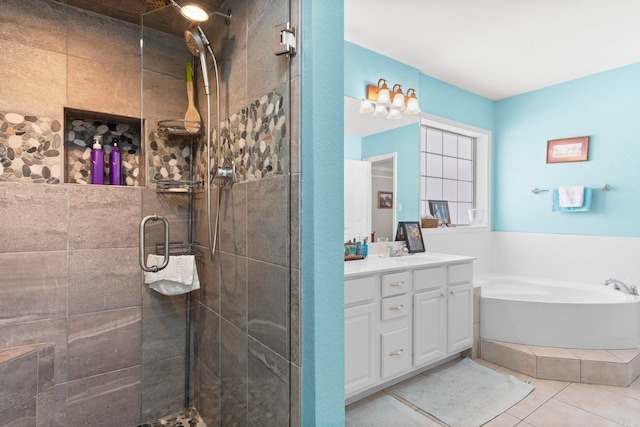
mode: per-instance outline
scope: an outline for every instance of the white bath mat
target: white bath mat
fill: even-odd
[[[509,375],[504,375],[482,366],[466,358],[456,364],[442,371],[431,374],[423,379],[398,387],[393,393],[442,421],[453,427],[478,427],[496,417],[521,400],[533,391],[534,387]]]

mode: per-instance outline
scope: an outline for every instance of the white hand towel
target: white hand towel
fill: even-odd
[[[562,187],[558,187],[559,205],[561,208],[574,207],[582,207],[584,203],[584,186],[566,186]]]
[[[178,295],[199,289],[200,285],[194,255],[187,255],[185,256],[170,256],[168,264],[166,268],[157,272],[144,272],[145,279],[145,283],[149,284],[150,288],[165,295]],[[165,257],[152,254],[148,255],[147,266],[161,265]]]

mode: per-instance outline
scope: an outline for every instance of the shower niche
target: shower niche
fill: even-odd
[[[109,183],[109,166],[107,160],[115,142],[117,143],[122,156],[122,186],[144,186],[144,180],[141,141],[141,120],[136,118],[76,109],[64,108],[65,152],[65,183],[91,184],[91,151],[95,135],[102,135],[102,143],[105,156],[105,182]]]

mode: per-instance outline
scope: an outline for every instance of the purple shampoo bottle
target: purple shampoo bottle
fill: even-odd
[[[118,139],[114,137],[112,150],[110,154],[110,172],[109,170],[110,178],[110,185],[121,185],[121,154],[118,147],[117,143]]]
[[[91,153],[91,184],[104,184],[104,154],[101,143],[102,137],[101,135],[94,135],[94,142]]]

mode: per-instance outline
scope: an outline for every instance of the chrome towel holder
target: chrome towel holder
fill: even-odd
[[[594,190],[608,191],[612,188],[609,184],[603,184],[605,185],[590,187]],[[540,189],[536,187],[531,190],[532,194],[538,194],[544,192],[548,192],[551,190],[547,189]]]

